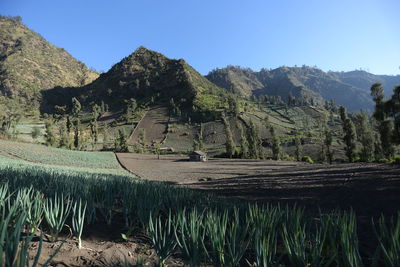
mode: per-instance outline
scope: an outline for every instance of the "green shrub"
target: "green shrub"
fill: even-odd
[[[382,158],[378,160],[378,163],[390,163],[391,161],[389,159],[385,158]]]
[[[393,160],[394,160],[394,163],[399,164],[400,164],[400,155],[396,155]]]
[[[301,161],[306,162],[312,164],[314,163],[314,160],[309,156],[303,156],[301,160]]]
[[[293,157],[289,155],[284,155],[282,158],[283,161],[294,161],[297,160]]]

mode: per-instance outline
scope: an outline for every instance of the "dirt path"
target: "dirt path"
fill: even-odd
[[[186,157],[172,156],[161,156],[160,161],[153,155],[129,154],[117,154],[121,163],[128,169],[139,176],[150,180],[161,181],[176,184],[183,184],[192,188],[212,192],[223,196],[261,202],[297,204],[315,209],[352,208],[361,216],[376,216],[382,213],[388,214],[395,214],[400,208],[400,167],[386,164],[362,163],[331,165],[316,164],[312,165],[295,162],[285,162],[231,159],[212,159],[205,163],[187,161]]]

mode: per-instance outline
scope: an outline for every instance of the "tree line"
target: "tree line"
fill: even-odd
[[[114,137],[114,144],[110,146],[109,143],[110,139],[109,126],[106,124],[100,129],[98,121],[103,114],[109,110],[108,105],[102,101],[100,105],[92,103],[89,115],[84,119],[89,120],[86,126],[81,123],[82,115],[82,105],[77,98],[71,98],[71,103],[69,107],[63,106],[56,106],[55,109],[57,113],[51,118],[47,118],[45,121],[45,130],[44,139],[46,145],[62,148],[80,150],[85,149],[89,142],[93,148],[98,144],[100,132],[101,131],[103,138],[103,150],[113,150],[117,152],[128,152],[127,137],[123,129],[118,129],[118,131]],[[120,118],[124,123],[128,123],[132,121],[138,104],[134,98],[126,100],[124,109]],[[37,137],[38,135],[37,131],[35,128],[32,132],[32,137]],[[57,124],[56,128],[55,120],[62,122]],[[58,127],[58,138],[56,133],[57,129]]]
[[[347,113],[345,107],[340,107],[340,114],[343,124],[343,138],[345,145],[345,152],[349,162],[361,161],[370,162],[368,161],[389,162],[394,160],[399,161],[395,156],[396,152],[396,146],[400,144],[400,86],[396,86],[391,97],[385,100],[384,89],[381,83],[374,83],[370,89],[372,98],[375,104],[375,108],[370,118],[366,112],[360,112],[351,117]],[[360,149],[357,151],[358,143],[360,144]]]
[[[376,161],[387,162],[395,160],[396,148],[400,143],[400,86],[396,86],[391,97],[385,98],[383,85],[375,82],[371,87],[371,95],[376,107],[372,114],[362,111],[350,115],[344,106],[337,107],[332,101],[325,101],[325,109],[331,114],[336,114],[340,117],[342,129],[340,133],[335,133],[325,119],[321,121],[319,130],[320,150],[317,161],[333,163],[335,151],[331,148],[335,140],[340,139],[348,162],[362,161],[367,162]],[[99,127],[98,120],[108,110],[108,106],[103,102],[91,105],[90,120],[84,127],[81,122],[82,105],[76,98],[72,98],[69,107],[55,107],[59,117],[62,122],[58,124],[58,137],[55,133],[57,130],[53,119],[47,119],[45,123],[45,133],[44,138],[47,145],[79,150],[85,148],[89,142],[94,146],[98,144],[100,131],[103,135],[103,149],[112,149],[116,151],[128,151],[127,138],[126,134],[121,130],[113,137],[114,144],[108,147],[109,135],[107,126]],[[278,160],[284,157],[282,146],[282,138],[276,128],[269,121],[269,116],[265,117],[262,123],[269,135],[267,139],[262,139],[257,125],[252,121],[238,120],[246,108],[245,103],[241,99],[233,97],[227,100],[228,105],[221,117],[225,130],[226,141],[225,146],[225,156],[231,158],[239,158],[262,159],[266,157],[264,148],[269,146],[272,159]],[[129,124],[136,119],[135,115],[138,108],[136,100],[132,98],[125,101],[125,105],[119,120]],[[310,161],[303,153],[304,136],[296,132],[292,139],[292,144],[294,148],[291,159]],[[18,118],[3,115],[1,127],[2,132],[9,130]],[[194,139],[193,150],[204,150],[202,126],[200,131]],[[171,113],[178,116],[183,114],[172,98],[170,102]],[[232,121],[229,116],[235,119],[236,127],[239,134],[238,143],[235,143],[232,131]],[[295,106],[301,104],[293,96],[289,94],[287,106]],[[36,138],[41,133],[35,128],[32,132],[32,137]],[[187,115],[187,121],[191,124],[191,119]],[[145,145],[143,140],[143,149]]]
[[[396,86],[391,97],[385,100],[383,85],[379,83],[376,83],[371,86],[371,95],[375,104],[375,108],[371,116],[366,111],[361,111],[354,114],[349,114],[344,106],[339,107],[330,101],[325,101],[325,109],[331,112],[331,118],[333,113],[338,113],[341,121],[342,130],[339,134],[343,147],[345,156],[349,162],[358,162],[356,161],[369,162],[373,161],[380,162],[389,162],[394,160],[398,161],[396,155],[396,146],[400,144],[400,86]],[[234,141],[230,123],[227,117],[223,115],[223,123],[225,127],[226,142],[225,145],[225,156],[231,158],[238,158],[261,159],[265,157],[263,147],[266,142],[261,140],[258,129],[251,120],[245,124],[246,129],[243,129],[242,123],[237,123],[237,127],[240,133],[240,143],[238,147]],[[320,122],[320,152],[318,156],[318,161],[332,163],[334,159],[334,152],[332,147],[335,134],[326,121]],[[272,125],[268,123],[268,115],[264,120],[265,127],[269,130],[271,136],[269,142],[273,160],[282,159],[281,137],[277,136],[276,130]],[[294,153],[294,159],[312,162],[314,161],[308,156],[303,156],[303,143],[302,138],[298,133],[293,137]],[[288,96],[288,105],[296,105],[295,98],[291,95]],[[237,120],[238,113],[234,114],[231,109],[231,113]]]

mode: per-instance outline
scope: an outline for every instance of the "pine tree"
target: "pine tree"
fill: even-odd
[[[356,157],[356,136],[355,127],[351,119],[348,117],[346,109],[342,106],[340,108],[340,116],[342,120],[343,126],[343,130],[344,134],[343,139],[345,143],[345,153],[348,158],[349,162],[354,162],[354,161]]]
[[[380,134],[380,141],[383,153],[386,158],[390,158],[393,156],[394,150],[392,143],[393,141],[393,122],[388,119],[386,110],[385,109],[384,93],[384,89],[380,83],[374,83],[371,88],[371,94],[375,103],[375,110],[373,115],[377,122],[378,126],[378,130]]]
[[[115,152],[129,152],[128,148],[127,139],[127,138],[123,130],[121,129],[118,130],[118,135],[114,142],[114,146]]]
[[[198,134],[197,135],[198,150],[202,150],[204,149],[203,136],[203,125],[204,124],[200,123],[200,130]]]
[[[272,139],[272,158],[275,160],[280,160],[281,156],[281,146],[279,136],[278,138],[276,134],[273,126],[271,126],[270,129],[270,131]]]
[[[374,83],[371,88],[371,95],[373,98],[374,103],[375,101],[375,110],[373,115],[375,119],[379,122],[384,121],[386,118],[384,107],[384,89],[381,83]]]
[[[229,112],[233,114],[236,118],[240,113],[240,105],[238,99],[234,97],[229,97],[228,100]]]
[[[60,135],[59,146],[61,148],[66,148],[70,149],[71,148],[71,144],[68,132],[67,131],[65,126],[63,125],[62,124],[59,130]]]
[[[201,149],[199,149],[199,144],[198,140],[194,139],[193,140],[193,146],[192,144],[193,151],[197,151]]]
[[[44,134],[46,145],[51,146],[55,146],[56,144],[56,137],[54,133],[54,129],[53,123],[51,120],[47,120],[45,123],[45,136]]]
[[[102,99],[101,104],[101,113],[105,113],[106,111],[105,103]]]
[[[226,137],[226,141],[225,145],[226,149],[226,155],[230,158],[232,158],[236,153],[236,148],[235,144],[233,140],[232,134],[229,121],[227,119],[224,115],[223,117],[222,117],[225,128]]]
[[[253,159],[257,159],[261,157],[260,156],[259,146],[261,146],[261,141],[258,132],[254,123],[250,120],[248,129],[247,130],[247,138],[249,145],[249,157]]]
[[[329,164],[331,164],[333,160],[333,152],[331,148],[333,140],[333,134],[331,130],[326,127],[325,126],[324,133],[324,143],[325,147],[326,159],[327,159]]]
[[[70,121],[70,117],[71,116],[67,115],[66,122],[66,129],[68,134],[70,133],[73,126],[71,120]]]
[[[79,116],[80,111],[81,113],[81,104],[75,97],[73,98],[72,99],[72,115],[74,118],[78,118]]]
[[[176,106],[175,103],[174,98],[171,98],[169,103],[170,105],[170,109],[173,111],[174,110]]]
[[[327,157],[326,148],[324,142],[322,142],[320,148],[320,150],[318,156],[318,161],[322,163],[325,163],[326,161],[326,155]]]
[[[139,135],[139,143],[142,149],[143,152],[146,148],[146,131],[143,127],[141,130],[140,128]]]
[[[383,121],[382,121],[379,126],[380,130],[380,134],[382,150],[384,155],[387,159],[389,159],[394,155],[393,136],[394,129],[394,125],[392,120],[387,119]]]
[[[174,112],[177,117],[180,118],[182,117],[182,113],[181,109],[177,106],[176,105]]]
[[[75,149],[78,149],[79,150],[81,145],[80,140],[81,142],[80,137],[80,120],[78,119],[76,119],[74,125],[74,145]]]
[[[394,119],[394,127],[393,140],[398,144],[400,144],[400,85],[399,85],[395,87],[393,93],[391,100],[391,106],[392,112]]]
[[[93,119],[90,123],[89,125],[90,127],[90,132],[93,142],[96,143],[98,142],[98,125],[97,120]]]
[[[241,154],[240,152],[241,158],[248,158],[249,156],[249,146],[247,138],[245,134],[242,126],[238,120],[237,125],[237,126],[240,132],[240,138]]]
[[[259,139],[260,145],[258,147],[258,151],[259,159],[265,159],[264,151],[263,147],[263,143],[262,139]]]
[[[103,128],[102,133],[103,131],[103,150],[107,150],[109,148],[107,142],[108,144],[109,138],[109,129],[107,125],[106,124]]]
[[[360,159],[363,161],[368,162],[372,160],[374,151],[371,147],[374,143],[374,138],[369,119],[368,115],[364,112],[361,112],[356,115],[358,121],[357,125],[356,129],[357,127],[358,138],[360,142],[362,147],[361,148]]]
[[[374,159],[375,161],[379,161],[382,157],[383,155],[382,150],[382,146],[380,140],[381,140],[378,132],[375,132],[373,140],[374,140],[373,147]]]
[[[288,97],[288,105],[291,106],[295,106],[296,104],[296,99],[293,95],[292,92],[289,92]]]
[[[154,146],[157,157],[157,159],[160,159],[160,152],[161,146],[160,141],[159,143],[158,141],[154,143]]]
[[[101,115],[102,111],[102,109],[99,105],[95,104],[92,107],[92,114],[93,120],[96,120],[97,121]],[[104,102],[103,103],[104,105]]]
[[[127,122],[131,121],[137,108],[137,102],[134,98],[130,98],[130,99],[126,101],[125,114],[125,118],[126,122]]]
[[[301,161],[302,155],[302,147],[301,140],[299,135],[296,135],[294,139],[295,149],[295,156],[297,161]]]

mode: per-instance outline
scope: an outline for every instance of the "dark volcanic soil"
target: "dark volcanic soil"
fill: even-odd
[[[76,238],[71,238],[72,234],[67,232],[69,227],[64,227],[64,234],[59,237],[59,241],[55,242],[50,242],[47,235],[44,236],[42,244],[41,255],[39,259],[39,265],[44,264],[51,255],[61,246],[60,250],[51,261],[49,266],[63,267],[64,266],[76,267],[81,266],[99,266],[103,267],[114,266],[124,266],[124,263],[131,264],[127,266],[139,266],[137,262],[141,261],[146,266],[157,266],[158,258],[155,252],[151,247],[150,241],[143,231],[138,229],[126,240],[122,239],[121,234],[126,234],[125,227],[121,223],[122,219],[115,218],[112,226],[108,226],[101,221],[89,226],[85,226],[84,232],[82,238],[82,248],[78,249]],[[173,256],[167,259],[167,266],[183,266],[182,259]],[[39,243],[37,239],[31,246],[30,253],[31,258],[30,261],[32,263],[39,247]],[[40,236],[40,232],[35,235]]]
[[[162,155],[159,161],[154,155],[126,154],[117,154],[119,160],[127,169],[139,176],[150,180],[163,181],[215,193],[222,196],[262,202],[298,204],[309,208],[329,210],[337,207],[347,209],[353,208],[359,216],[378,216],[382,213],[389,215],[397,212],[400,207],[400,166],[387,164],[367,163],[340,164],[330,165],[301,163],[297,162],[230,159],[211,159],[206,162],[188,162],[186,157],[171,155]]]
[[[118,158],[123,165],[134,173],[149,180],[162,181],[203,191],[212,192],[222,197],[265,203],[275,203],[301,206],[306,208],[306,213],[312,216],[316,215],[321,211],[330,211],[334,209],[354,210],[357,216],[358,226],[358,234],[363,251],[370,255],[374,253],[377,244],[373,233],[372,218],[375,222],[382,213],[387,217],[394,215],[400,210],[400,166],[389,164],[365,163],[339,164],[332,165],[324,164],[309,164],[296,162],[229,159],[211,159],[206,162],[188,162],[185,157],[171,156],[161,156],[160,161],[153,155],[117,154]]]

